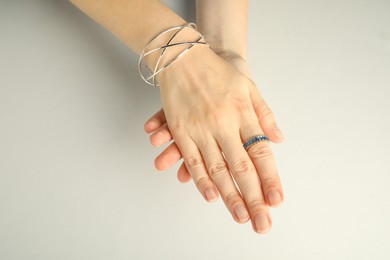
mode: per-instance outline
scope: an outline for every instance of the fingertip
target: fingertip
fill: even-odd
[[[253,230],[257,233],[260,234],[265,234],[269,232],[272,228],[272,219],[266,214],[262,213],[255,215],[252,221]]]
[[[278,127],[274,125],[273,127],[268,127],[264,128],[265,134],[269,137],[270,141],[276,144],[279,144],[285,141],[285,137]]]
[[[145,123],[144,126],[144,132],[148,134],[152,132],[151,131],[150,122],[149,121]]]
[[[281,191],[277,189],[273,189],[269,191],[268,192],[267,197],[268,205],[273,208],[276,208],[281,206],[283,202],[284,198]]]
[[[157,171],[161,172],[165,170],[166,170],[163,164],[160,163],[159,158],[158,156],[154,161],[154,164]]]
[[[271,141],[276,144],[280,144],[284,142],[284,139],[272,138]]]
[[[213,203],[217,201],[219,199],[219,195],[217,191],[213,188],[207,188],[204,193],[205,193],[205,197],[206,199],[209,203]]]
[[[275,125],[272,130],[275,137],[278,142],[279,143],[283,142],[285,139],[284,135],[283,134],[279,128]]]
[[[178,180],[183,183],[186,183],[190,181],[191,180],[191,176],[187,171],[185,167],[186,167],[184,163],[182,163],[182,164],[178,170],[177,175]]]
[[[178,180],[182,183],[187,183],[192,179],[190,178],[182,177],[178,177]]]
[[[161,144],[155,140],[154,134],[153,136],[152,134],[149,138],[149,140],[152,145],[152,146],[157,147],[161,146]]]
[[[157,124],[153,121],[147,121],[144,125],[144,129],[145,133],[149,134],[154,131],[156,127],[155,124]]]

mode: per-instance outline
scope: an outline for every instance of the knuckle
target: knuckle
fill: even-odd
[[[263,210],[266,206],[264,201],[260,199],[254,199],[247,203],[248,208],[250,212],[256,212],[263,211]]]
[[[200,157],[196,156],[190,156],[186,158],[185,159],[186,165],[189,171],[190,170],[191,170],[198,167],[202,165],[202,161]]]
[[[209,180],[208,177],[204,176],[203,177],[199,177],[201,178],[195,180],[195,182],[196,186],[200,189],[202,189],[203,186],[206,186],[206,184],[208,181]]]
[[[248,160],[244,158],[243,158],[239,160],[232,165],[232,170],[234,175],[239,176],[243,176],[248,175],[251,171],[252,167],[251,166],[251,162]]]
[[[213,135],[214,136],[224,138],[231,138],[235,133],[236,129],[240,128],[239,127],[239,120],[236,120],[236,117],[231,114],[233,113],[226,113],[226,111],[230,111],[232,109],[228,108],[227,107],[224,114],[220,113],[220,114],[211,113],[207,115],[209,124],[210,124],[210,131]]]
[[[261,110],[261,114],[263,118],[269,117],[273,118],[274,117],[274,113],[273,112],[268,105],[264,105],[261,109],[260,112]]]
[[[237,105],[238,110],[241,112],[246,112],[251,111],[251,105],[246,102],[239,102]]]
[[[256,144],[249,148],[248,152],[252,158],[258,159],[261,158],[268,158],[272,156],[272,151],[268,144],[265,142],[260,142]]]
[[[218,126],[214,128],[213,133],[218,142],[223,142],[226,140],[230,140],[234,138],[237,138],[235,134],[238,131],[235,129],[239,128],[233,123],[231,121],[229,125],[229,123],[225,123],[217,125]]]
[[[206,117],[208,117],[209,118],[211,122],[221,122],[223,121],[225,117],[225,113],[226,111],[219,107],[215,107],[215,105],[210,111],[206,113]]]
[[[278,189],[281,185],[281,184],[280,180],[278,176],[268,176],[261,180],[262,184],[263,187],[268,190],[274,189]]]
[[[245,102],[240,102],[240,103],[236,105],[236,107],[240,116],[246,118],[250,118],[254,115],[253,106]]]
[[[194,141],[200,150],[207,149],[210,145],[209,146],[210,142],[209,136],[204,133],[204,129],[202,134],[202,130],[199,130],[198,133],[199,133],[197,137],[192,139],[194,140]]]
[[[183,126],[180,121],[176,120],[171,120],[168,124],[170,129],[178,131],[181,130],[182,126]]]
[[[236,192],[233,192],[229,193],[226,197],[226,203],[229,207],[233,208],[236,205],[240,203],[242,203],[242,197]]]
[[[217,162],[211,163],[209,167],[209,173],[210,177],[217,177],[227,172],[227,167],[225,162],[219,161]]]

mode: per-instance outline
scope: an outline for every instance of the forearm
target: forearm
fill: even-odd
[[[207,42],[213,47],[214,51],[218,53],[223,52],[228,52],[239,56],[245,59],[247,50],[247,24],[248,0],[196,0],[197,16],[197,23],[199,31],[204,34]]]
[[[122,41],[139,55],[148,42],[157,34],[166,29],[171,27],[186,24],[185,20],[163,4],[156,0],[93,0],[70,0],[73,4],[98,23],[104,27]]]

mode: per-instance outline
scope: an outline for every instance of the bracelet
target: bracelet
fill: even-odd
[[[196,23],[189,23],[182,26],[176,26],[163,31],[156,36],[149,42],[141,53],[139,58],[138,67],[139,73],[141,77],[144,81],[150,85],[159,86],[156,77],[159,73],[179,59],[181,57],[190,49],[197,44],[201,44],[210,47],[204,40],[204,36],[197,31]],[[171,44],[172,40],[185,28],[192,28],[198,33],[199,37],[196,41],[189,41],[174,43]],[[184,50],[175,57],[165,64],[160,64],[162,58],[165,53],[166,49],[176,46],[180,46],[181,45],[189,45],[189,47]],[[160,47],[148,51],[149,46],[157,39],[163,35],[170,32],[176,30],[176,31],[166,44]],[[150,69],[144,60],[145,57],[157,51],[161,51],[160,55],[154,67],[153,71]]]

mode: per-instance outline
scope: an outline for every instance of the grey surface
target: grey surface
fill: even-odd
[[[249,61],[258,87],[273,110],[287,140],[281,145],[272,144],[285,189],[286,202],[281,208],[272,209],[273,229],[266,236],[253,233],[250,223],[243,225],[236,224],[220,200],[213,204],[206,203],[193,183],[181,184],[176,179],[176,168],[159,174],[154,168],[153,160],[163,148],[152,148],[143,129],[144,121],[160,107],[158,90],[143,83],[136,72],[137,56],[112,36],[65,1],[3,1],[0,7],[0,259],[294,259],[390,259],[390,166],[389,162],[390,62],[390,4],[389,0],[351,1],[250,1]],[[187,17],[193,17],[193,10],[180,1],[168,1],[174,8]]]

